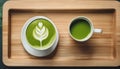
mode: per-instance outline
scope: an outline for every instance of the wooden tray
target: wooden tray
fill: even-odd
[[[3,13],[3,61],[5,65],[10,66],[116,66],[120,65],[120,28],[119,30],[120,24],[120,19],[119,21],[120,15],[120,5],[118,2],[114,1],[88,1],[66,0],[54,1],[56,0],[46,1],[48,0],[42,1],[43,0],[39,1],[8,1],[4,4]],[[30,55],[25,51],[22,45],[20,37],[22,27],[27,20],[34,16],[45,16],[49,18],[54,22],[57,27],[58,28],[60,37],[59,36],[59,41],[58,45],[56,49],[52,54],[47,57],[42,58],[38,58]],[[71,38],[70,37],[68,31],[68,26],[72,18],[76,17],[78,16],[85,16],[91,19],[93,23],[95,28],[99,28],[103,29],[103,33],[101,34],[94,34],[91,39],[84,43],[80,43],[76,42]]]

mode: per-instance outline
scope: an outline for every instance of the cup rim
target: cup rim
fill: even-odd
[[[69,28],[69,33],[70,35],[75,41],[82,42],[86,41],[92,37],[94,28],[93,23],[88,17],[84,16],[78,16],[74,18],[70,21],[69,27],[68,30]],[[73,36],[70,31],[70,27],[73,21],[77,19],[81,19],[85,20],[90,24],[91,30],[90,32],[86,37],[82,39],[78,39]]]
[[[58,31],[53,21],[48,18],[44,16],[35,16],[33,17],[32,17],[26,21],[22,28],[21,35],[21,41],[24,47],[25,46],[27,45],[24,44],[29,44],[27,46],[28,46],[32,48],[33,49],[38,50],[42,50],[40,51],[44,50],[43,51],[48,49],[52,47],[55,43],[55,42],[57,39],[57,37],[59,37]],[[31,46],[31,43],[30,45],[28,41],[27,41],[25,33],[26,33],[26,30],[29,24],[33,21],[37,19],[40,19],[38,18],[42,18],[47,20],[51,22],[50,23],[54,26],[56,34],[55,37],[55,39],[48,48],[42,49],[38,49]],[[58,43],[58,42],[57,41],[57,43]]]

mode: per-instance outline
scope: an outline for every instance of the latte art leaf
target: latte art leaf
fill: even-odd
[[[33,31],[33,34],[34,38],[40,41],[40,47],[42,47],[42,41],[47,38],[49,33],[48,29],[44,26],[42,22],[39,22],[38,24]]]

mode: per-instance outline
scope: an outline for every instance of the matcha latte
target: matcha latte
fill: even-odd
[[[26,37],[29,44],[31,44],[31,46],[37,49],[45,49],[50,47],[54,42],[56,38],[56,34],[54,26],[47,20],[45,19],[40,18],[42,19],[37,19],[31,22],[27,28],[26,33]]]
[[[35,56],[39,57],[43,57],[48,55],[53,52],[57,45],[59,38],[57,37],[59,37],[57,29],[55,25],[49,18],[42,16],[36,16],[34,17],[33,17],[27,20],[22,29],[21,34],[21,39],[23,46],[28,53]]]

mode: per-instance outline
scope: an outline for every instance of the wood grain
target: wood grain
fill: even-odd
[[[118,51],[120,46],[119,42],[120,42],[119,38],[120,34],[120,30],[118,29],[120,26],[118,17],[120,17],[119,10],[120,10],[118,7],[120,6],[118,2],[113,2],[101,1],[97,1],[94,3],[91,1],[87,2],[81,1],[76,2],[75,0],[65,1],[62,0],[58,2],[57,2],[53,0],[49,3],[46,3],[46,1],[35,1],[34,3],[30,1],[26,3],[23,1],[18,2],[16,1],[9,1],[4,5],[3,12],[3,63],[9,66],[116,66],[120,64],[119,60],[120,54],[119,56],[120,51]],[[59,41],[58,45],[56,49],[52,54],[47,57],[42,58],[38,58],[30,55],[25,51],[22,45],[20,37],[22,27],[29,18],[33,17],[34,16],[45,16],[49,18],[53,21],[57,28],[59,32],[60,38],[59,36]],[[76,42],[69,36],[68,29],[69,24],[72,19],[78,16],[85,16],[91,19],[93,23],[95,28],[99,28],[103,29],[103,33],[101,34],[94,34],[91,39],[84,43],[80,43]]]

